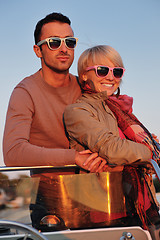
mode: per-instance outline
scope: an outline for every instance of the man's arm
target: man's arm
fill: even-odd
[[[80,154],[73,149],[53,148],[47,148],[42,146],[38,146],[30,143],[30,133],[33,120],[35,112],[35,107],[31,97],[28,92],[24,89],[20,88],[16,88],[12,93],[8,108],[5,127],[3,142],[4,163],[8,166],[40,166],[44,165],[51,166],[57,166],[72,165],[76,164],[85,169],[88,170],[92,163],[92,167],[91,171],[96,171],[100,165],[101,161],[95,154],[89,153]],[[89,162],[85,167],[83,164],[89,157]]]
[[[7,166],[28,166],[51,165],[56,165],[60,166],[68,164],[75,164],[75,150],[68,149],[48,148],[38,146],[31,144],[29,140],[30,136],[30,132],[32,123],[32,120],[34,116],[34,105],[31,98],[25,89],[16,88],[13,92],[9,103],[8,110],[7,114],[3,140],[3,147],[4,161]]]

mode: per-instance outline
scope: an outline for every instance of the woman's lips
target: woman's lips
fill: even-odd
[[[114,84],[108,84],[110,83],[106,84],[108,83],[102,83],[102,85],[106,87],[110,87],[110,88],[114,86]]]

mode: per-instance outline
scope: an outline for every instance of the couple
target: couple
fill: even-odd
[[[5,127],[3,143],[4,162],[8,166],[34,166],[47,165],[60,166],[76,164],[81,168],[90,172],[101,172],[109,170],[118,165],[123,169],[123,166],[136,162],[149,162],[151,158],[158,159],[159,155],[158,151],[155,146],[153,137],[138,120],[132,113],[132,99],[126,95],[120,95],[120,84],[125,71],[122,60],[118,52],[110,46],[96,46],[85,51],[80,57],[78,63],[78,69],[79,79],[69,73],[69,69],[74,59],[74,50],[78,40],[74,35],[69,18],[59,13],[51,13],[37,23],[34,34],[35,39],[34,52],[41,62],[41,69],[31,76],[27,77],[16,86],[11,96],[8,108]],[[32,216],[33,226],[38,227],[37,219],[41,218],[47,214],[34,208]],[[126,166],[124,170],[131,176],[136,174],[136,170],[131,170]],[[147,206],[143,205],[143,214],[153,206]],[[63,123],[63,112],[67,131],[68,135],[67,137]],[[66,174],[73,174],[72,170]],[[138,172],[137,182],[140,176]],[[148,198],[147,193],[144,198]],[[143,189],[147,188],[144,184]],[[43,176],[48,174],[42,173]],[[153,183],[149,184],[153,187]]]

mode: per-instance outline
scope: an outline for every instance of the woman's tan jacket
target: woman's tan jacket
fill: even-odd
[[[109,109],[104,100],[107,99],[107,92],[99,92],[101,93],[90,94],[84,93],[81,98],[77,100],[77,102],[67,107],[64,113],[64,119],[65,125],[68,135],[70,142],[70,147],[80,151],[85,149],[89,149],[93,152],[98,152],[99,156],[106,159],[108,165],[113,166],[129,164],[145,164],[150,161],[151,157],[151,152],[148,147],[143,144],[134,142],[130,140],[126,139],[120,139],[119,132],[116,118],[110,109]],[[153,184],[152,177],[148,179],[148,183],[150,187],[155,200],[158,205],[155,195],[155,190]]]
[[[107,99],[106,92],[99,92],[101,93],[89,94],[85,93],[77,102],[71,105],[67,106],[64,115],[64,119],[67,131],[69,135],[70,143],[70,147],[75,149],[79,151],[85,149],[89,149],[93,152],[98,152],[101,157],[105,158],[110,165],[117,165],[130,164],[134,162],[139,161],[143,162],[148,161],[151,157],[151,153],[149,149],[143,144],[138,143],[131,141],[127,139],[120,139],[119,132],[116,118],[110,109],[109,109],[104,100]]]

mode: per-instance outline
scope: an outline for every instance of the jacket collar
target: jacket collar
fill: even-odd
[[[91,93],[83,93],[81,99],[85,99],[85,101],[89,101],[94,107],[95,103],[95,99],[98,104],[98,101],[101,102],[100,105],[101,103],[105,111],[109,113],[111,115],[112,115],[114,119],[116,119],[114,115],[110,109],[106,104],[105,99],[106,101],[108,97],[107,96],[107,92],[106,91],[95,93],[93,93],[89,94]]]
[[[105,100],[108,98],[107,95],[107,91],[102,91],[104,92],[93,93],[89,94],[91,93],[84,93],[83,92],[82,97],[92,100],[90,99],[97,100],[102,100],[100,101]]]

